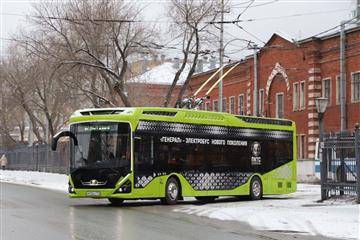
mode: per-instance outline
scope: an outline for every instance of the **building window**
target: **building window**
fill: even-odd
[[[200,104],[197,108],[194,109],[203,110],[204,104]]]
[[[300,84],[296,83],[292,86],[294,86],[293,89],[293,111],[295,111],[299,110],[299,85]]]
[[[352,98],[353,102],[357,102],[360,101],[360,72],[357,72],[352,74]]]
[[[238,113],[239,115],[243,115],[245,114],[244,105],[244,94],[242,94],[238,96]]]
[[[213,111],[218,112],[219,108],[217,107],[219,107],[218,102],[218,100],[213,100]]]
[[[235,98],[236,97],[232,96],[230,97],[229,98],[229,113],[231,114],[235,114]]]
[[[222,106],[222,110],[223,112],[227,112],[227,102],[226,98],[223,98]]]
[[[276,96],[276,118],[284,118],[284,94],[282,93],[277,93]]]
[[[323,89],[322,94],[322,96],[328,99],[328,105],[332,104],[331,103],[331,79],[324,79],[323,82],[322,91]]]
[[[205,110],[207,111],[211,111],[210,106],[210,102],[205,102]]]
[[[341,82],[340,80],[340,76],[337,76],[336,79],[336,104],[340,104],[340,86]]]
[[[259,92],[259,114],[260,116],[264,116],[264,89],[260,89]]]
[[[304,110],[305,108],[305,82],[301,82],[300,85],[300,110]]]
[[[251,93],[247,92],[246,97],[246,112],[247,114],[251,114],[250,103],[251,105],[250,100],[250,94]]]
[[[306,147],[305,140],[305,138],[306,140],[305,135],[299,135],[299,151],[298,158],[300,159],[304,159],[305,157],[305,151]]]

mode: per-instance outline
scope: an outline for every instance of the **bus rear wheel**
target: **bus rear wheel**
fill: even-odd
[[[263,192],[262,185],[260,178],[256,176],[254,176],[251,181],[250,184],[250,196],[252,200],[260,200],[262,197]]]
[[[124,200],[119,198],[108,198],[109,202],[113,205],[118,206],[122,205]]]
[[[175,178],[171,177],[172,178],[169,178],[166,184],[165,193],[165,198],[161,199],[162,203],[169,205],[174,205],[176,204],[180,197],[180,186],[178,182]]]

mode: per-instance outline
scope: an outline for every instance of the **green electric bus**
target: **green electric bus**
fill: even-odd
[[[288,120],[253,117],[195,110],[164,108],[139,108],[115,108],[78,110],[70,117],[70,130],[57,133],[53,138],[52,149],[55,150],[59,138],[66,136],[70,137],[70,161],[69,196],[76,198],[107,198],[112,204],[121,204],[124,200],[137,199],[159,199],[166,204],[175,204],[184,197],[194,197],[200,200],[209,201],[221,196],[238,196],[247,195],[256,200],[267,194],[286,194],[296,191],[296,142],[295,123]]]

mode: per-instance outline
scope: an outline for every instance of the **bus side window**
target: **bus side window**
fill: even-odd
[[[152,171],[153,167],[153,160],[151,156],[153,152],[153,147],[150,145],[152,144],[151,137],[147,136],[144,136],[140,137],[135,137],[134,140],[134,158],[135,170],[145,170]]]
[[[139,161],[139,154],[141,142],[141,137],[134,137],[134,162],[136,166]]]

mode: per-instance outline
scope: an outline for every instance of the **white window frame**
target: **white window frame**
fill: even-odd
[[[299,103],[300,97],[300,92],[299,83],[297,82],[293,84],[293,111],[298,111],[300,108],[300,101]]]
[[[340,89],[340,77],[338,74],[335,79],[337,80],[335,82],[336,86],[336,105],[340,105],[340,96],[341,98]]]
[[[205,104],[205,110],[207,111],[211,111],[210,105],[211,106],[209,101],[206,101]]]
[[[215,112],[218,112],[219,110],[218,99],[214,99],[213,102],[213,109],[211,109]]]
[[[265,93],[264,89],[260,89],[259,92],[259,103],[258,107],[259,115],[262,116],[264,115],[264,109]]]
[[[325,82],[328,81],[329,81],[330,85],[329,83],[329,92],[330,90],[329,94],[328,101],[328,106],[330,106],[332,101],[331,102],[332,96],[332,81],[331,77],[327,78],[322,79],[322,97],[325,97]]]
[[[300,110],[305,110],[306,108],[306,83],[305,81],[301,81],[299,85],[299,106]],[[304,86],[303,93],[302,90],[302,84]]]
[[[245,101],[246,105],[245,104],[246,108],[245,106],[246,110],[246,114],[248,114],[248,111],[250,115],[251,113],[251,109],[248,109],[248,100],[250,103],[250,93],[247,92],[246,95],[246,103]],[[251,103],[249,104],[250,106],[251,108]]]
[[[230,96],[229,99],[229,113],[231,114],[235,114],[235,109],[236,103],[235,96]]]
[[[243,94],[239,94],[238,97],[238,114],[241,115],[245,115],[245,95]],[[241,103],[240,98],[242,98],[242,106],[240,105]],[[242,108],[242,112],[241,114],[241,110]]]
[[[354,75],[356,74],[360,74],[360,71],[355,71],[357,72],[352,72],[351,75],[351,99],[352,103],[356,103],[360,102],[360,98],[358,99],[353,98],[355,97],[354,79]]]
[[[299,159],[305,159],[306,153],[306,135],[304,134],[300,134],[298,135],[299,137],[299,153],[298,155]],[[305,144],[303,146],[302,144],[302,137],[304,141],[303,143]]]
[[[284,93],[282,92],[278,93],[276,93],[276,100],[275,98],[276,106],[276,118],[280,118],[284,118],[285,115],[284,110],[284,103],[285,105],[284,101],[285,101],[284,97]],[[282,112],[283,116],[281,117],[279,115],[278,102],[278,98],[281,94],[282,98]]]
[[[222,112],[227,112],[227,99],[228,98],[224,97],[222,103]]]

